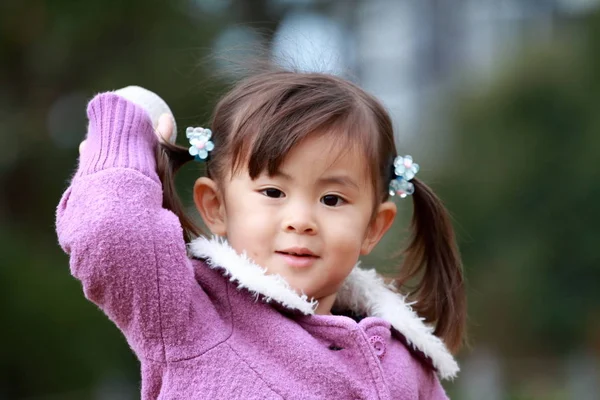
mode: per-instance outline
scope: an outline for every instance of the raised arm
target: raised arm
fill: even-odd
[[[174,214],[162,208],[162,187],[156,172],[155,150],[158,143],[150,118],[143,108],[113,93],[105,93],[95,97],[88,106],[89,127],[86,143],[81,152],[78,169],[69,187],[64,194],[57,209],[57,229],[60,245],[70,256],[71,273],[81,281],[86,297],[98,305],[125,334],[131,346],[139,355],[157,360],[167,357],[164,344],[185,336],[186,328],[200,312],[192,309],[209,303],[194,278],[193,270],[187,255],[179,220]]]

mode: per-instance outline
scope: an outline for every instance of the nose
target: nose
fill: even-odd
[[[313,235],[317,233],[317,224],[314,216],[309,207],[302,207],[296,206],[294,207],[290,207],[287,211],[287,215],[283,222],[283,226],[284,231],[291,233],[306,234]]]

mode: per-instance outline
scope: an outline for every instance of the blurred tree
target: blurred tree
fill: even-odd
[[[572,21],[559,29],[556,40],[541,46],[526,47],[514,64],[505,68],[490,87],[480,90],[472,86],[454,101],[452,133],[456,138],[442,180],[449,183],[443,194],[460,225],[461,246],[471,287],[470,300],[474,342],[492,344],[504,354],[523,357],[530,355],[548,355],[576,348],[598,350],[600,331],[600,293],[597,289],[600,278],[600,256],[598,252],[600,212],[596,202],[600,192],[600,171],[597,166],[600,149],[600,115],[597,110],[600,98],[600,15],[596,14],[583,20]]]

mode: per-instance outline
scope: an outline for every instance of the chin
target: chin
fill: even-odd
[[[286,278],[286,280],[291,287],[295,291],[299,294],[308,296],[310,298],[316,298],[316,291],[308,285],[303,284],[300,282],[294,282],[294,280],[290,280]]]

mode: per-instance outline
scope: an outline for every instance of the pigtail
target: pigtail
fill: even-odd
[[[186,214],[175,187],[175,175],[182,166],[189,161],[194,159],[188,152],[188,148],[165,142],[163,142],[158,145],[156,152],[157,168],[157,172],[163,187],[163,208],[168,209],[178,216],[183,230],[183,236],[186,243],[199,236],[203,233],[201,228],[197,226],[191,218]]]
[[[414,208],[411,226],[412,230],[411,242],[404,253],[404,259],[399,280],[399,284],[405,284],[414,278],[420,278],[410,297],[417,302],[412,306],[420,316],[424,317],[427,322],[436,324],[434,334],[442,339],[452,353],[457,353],[463,343],[466,321],[466,300],[461,261],[449,215],[447,211],[440,200],[427,185],[415,178],[411,181],[415,188],[413,199]]]

